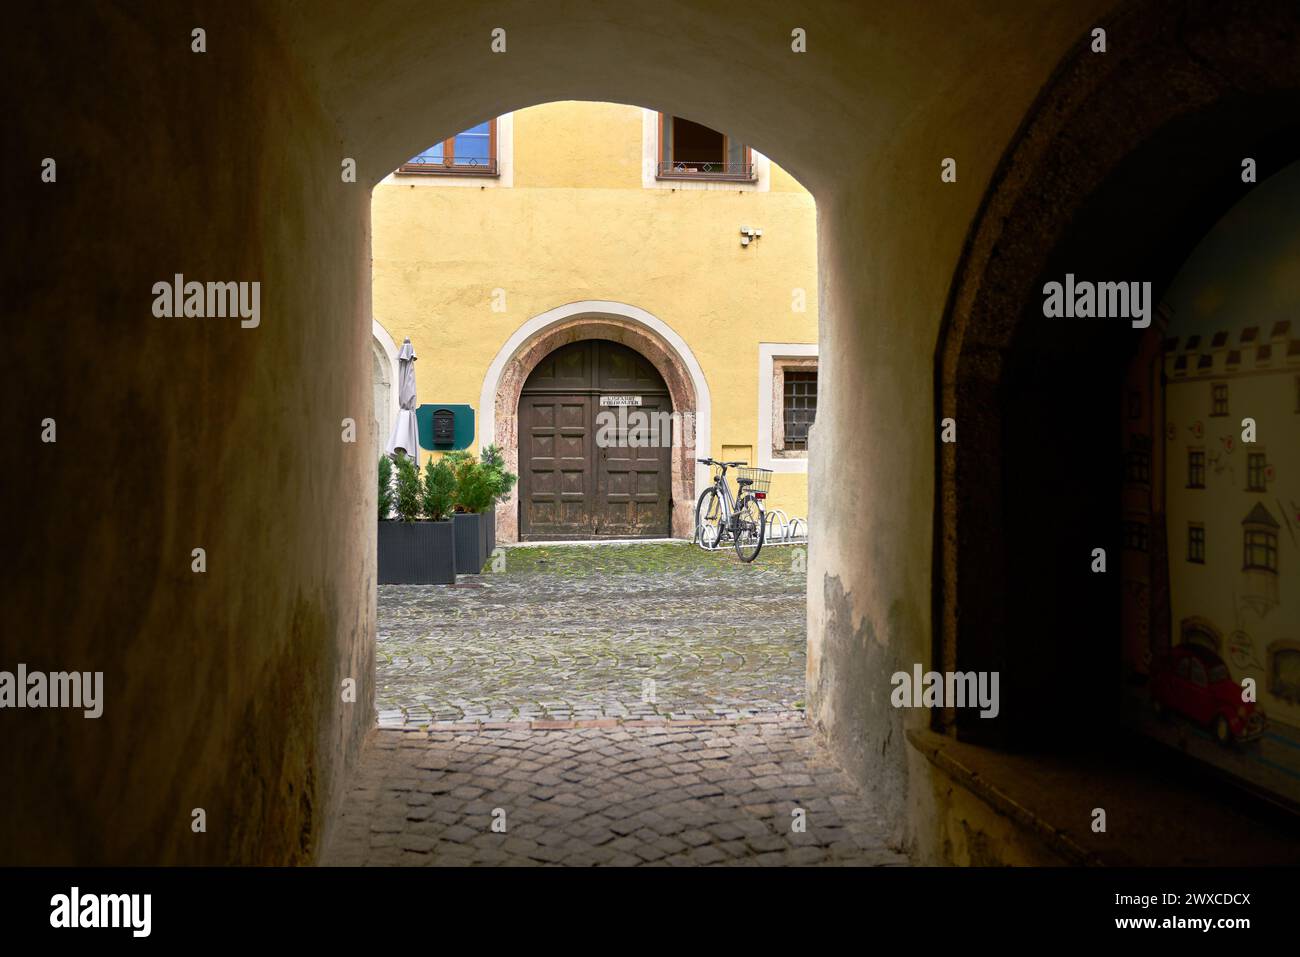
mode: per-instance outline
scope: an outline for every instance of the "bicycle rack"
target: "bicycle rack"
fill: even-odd
[[[766,526],[764,536],[764,547],[784,545],[807,545],[809,539],[807,521],[801,518],[789,518],[783,510],[775,509],[766,513]]]
[[[790,518],[782,509],[773,509],[766,512],[763,548],[787,545],[807,545],[809,541],[809,533],[807,521],[802,518]],[[721,533],[718,540],[708,544],[700,538],[697,530],[696,545],[707,551],[716,551],[731,547],[731,539],[725,531]]]

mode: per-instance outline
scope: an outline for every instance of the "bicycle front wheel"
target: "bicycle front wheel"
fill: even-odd
[[[723,528],[721,502],[716,488],[710,487],[702,492],[697,502],[695,517],[696,542],[705,550],[716,550],[719,546],[722,538]]]
[[[751,495],[745,495],[737,505],[735,536],[735,551],[742,562],[752,562],[758,555],[763,545],[765,520],[762,509],[757,500]]]

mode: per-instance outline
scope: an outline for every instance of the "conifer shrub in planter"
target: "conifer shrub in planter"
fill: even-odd
[[[387,455],[380,455],[378,469],[378,519],[382,522],[389,519],[394,501],[392,485],[393,466],[391,458]]]
[[[455,478],[450,468],[442,462],[428,462],[422,482],[416,461],[399,453],[395,468],[396,474],[391,486],[385,484],[385,472],[392,473],[392,465],[386,470],[382,460],[379,468],[380,486],[380,518],[378,530],[378,582],[386,584],[450,584],[455,582],[456,569],[454,525],[447,517],[454,498]],[[396,510],[397,521],[386,520],[389,509]]]
[[[493,444],[484,449],[481,458],[481,463],[490,470],[490,482],[493,488],[493,502],[484,512],[488,529],[486,536],[486,551],[489,556],[495,551],[496,543],[495,507],[499,503],[507,501],[517,480],[517,475],[506,470],[504,458],[499,447]]]
[[[503,458],[495,445],[484,448],[482,460],[465,451],[449,452],[445,457],[456,476],[456,512],[453,518],[457,526],[457,551],[458,571],[465,574],[479,574],[495,546],[495,504],[508,495],[518,477],[505,471]]]

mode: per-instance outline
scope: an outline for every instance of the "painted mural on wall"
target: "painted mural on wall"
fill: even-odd
[[[1144,732],[1300,807],[1300,162],[1265,180],[1224,216],[1183,265],[1128,371],[1124,420],[1124,653],[1130,714]]]

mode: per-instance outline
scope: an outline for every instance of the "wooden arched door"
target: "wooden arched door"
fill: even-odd
[[[666,383],[651,363],[633,349],[611,341],[592,339],[560,347],[540,361],[524,384],[518,406],[520,541],[610,538],[667,537],[670,533],[671,505],[671,401]]]

